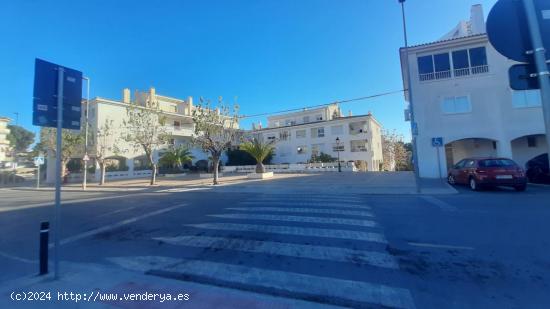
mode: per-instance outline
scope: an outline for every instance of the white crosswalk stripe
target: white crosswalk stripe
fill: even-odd
[[[287,196],[273,197],[271,196],[267,197],[257,196],[248,198],[247,200],[252,201],[272,201],[301,202],[307,201],[316,202],[332,202],[355,203],[361,203],[365,202],[360,198],[338,197],[324,197],[316,195],[310,196]]]
[[[255,220],[285,221],[288,222],[312,223],[329,224],[349,225],[367,227],[375,227],[379,226],[375,222],[370,220],[352,219],[324,217],[311,217],[301,216],[279,215],[255,214],[220,214],[218,215],[208,215],[212,217],[232,219]]]
[[[158,237],[153,239],[162,241],[170,244],[187,246],[204,248],[225,249],[240,251],[279,255],[291,257],[316,259],[362,264],[366,264],[379,267],[397,269],[399,265],[394,258],[390,254],[369,251],[355,250],[344,248],[321,246],[305,245],[267,241],[249,240],[238,239],[219,237],[195,236],[179,236],[177,237]]]
[[[292,226],[263,225],[251,224],[223,223],[204,223],[202,224],[188,224],[187,226],[203,229],[236,231],[245,232],[255,232],[275,234],[301,236],[311,237],[332,238],[381,243],[387,243],[386,239],[382,234],[378,233],[347,230],[332,229],[312,228]]]
[[[373,212],[363,211],[344,210],[336,209],[327,209],[305,208],[283,207],[236,207],[234,208],[226,208],[227,210],[248,211],[257,211],[286,212],[304,213],[319,214],[327,214],[342,215],[355,216],[374,217]]]
[[[302,201],[296,202],[291,202],[277,201],[258,201],[254,202],[250,201],[241,202],[238,204],[247,205],[259,205],[274,206],[278,205],[285,206],[301,206],[322,207],[354,208],[361,209],[369,210],[372,208],[363,204],[355,203],[343,203],[311,202]]]

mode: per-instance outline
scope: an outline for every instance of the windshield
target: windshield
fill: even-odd
[[[479,166],[482,167],[512,167],[517,165],[514,161],[506,159],[489,159],[487,160],[483,160],[479,162]]]

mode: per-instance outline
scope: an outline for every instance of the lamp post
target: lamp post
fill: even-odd
[[[412,86],[412,82],[409,63],[409,51],[407,35],[406,23],[405,12],[405,8],[404,4],[406,0],[398,0],[401,5],[402,15],[403,29],[405,49],[405,65],[407,72],[407,77],[408,81],[406,90],[408,94],[409,100],[410,119],[411,125],[411,138],[413,150],[413,154],[412,156],[413,160],[416,190],[419,194],[421,190],[420,186],[419,171],[418,163],[417,140],[418,129],[415,121],[413,105]]]
[[[86,99],[85,118],[85,143],[84,156],[83,160],[84,162],[83,181],[82,186],[83,190],[86,190],[87,184],[87,170],[88,166],[87,163],[89,159],[88,154],[88,120],[90,91],[90,80],[87,76],[82,78],[87,81],[87,95]]]
[[[338,172],[341,172],[341,165],[339,153],[340,151],[340,140],[338,136],[336,139],[337,152],[338,168]]]

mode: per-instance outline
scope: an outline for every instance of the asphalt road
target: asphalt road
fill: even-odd
[[[238,188],[231,192],[214,189],[180,192],[176,190],[153,193],[134,193],[122,197],[97,195],[98,200],[64,204],[62,212],[62,260],[108,264],[150,274],[152,280],[158,276],[349,307],[386,308],[545,308],[550,305],[550,263],[549,248],[550,188],[537,186],[520,193],[505,189],[477,192],[458,187],[459,195],[400,195],[334,194],[312,185],[310,192],[301,194],[239,193]],[[43,206],[0,212],[0,283],[36,272],[39,222],[51,219],[52,207]]]

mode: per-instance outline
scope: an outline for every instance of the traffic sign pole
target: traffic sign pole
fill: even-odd
[[[54,222],[54,274],[55,279],[59,279],[59,250],[60,228],[61,185],[61,174],[62,136],[63,108],[64,72],[64,68],[59,66],[58,71],[57,98],[57,122],[56,155],[56,166],[55,197]]]
[[[545,137],[546,137],[547,146],[550,150],[550,74],[546,62],[546,51],[544,47],[537,14],[543,12],[537,12],[533,0],[523,0],[528,26],[533,48],[532,52],[533,54],[537,71],[537,77],[539,81],[540,87],[542,105],[543,115],[546,131]],[[550,162],[550,155],[549,157],[549,164]]]
[[[38,165],[37,168],[37,181],[36,188],[39,189],[40,185],[40,165]]]

